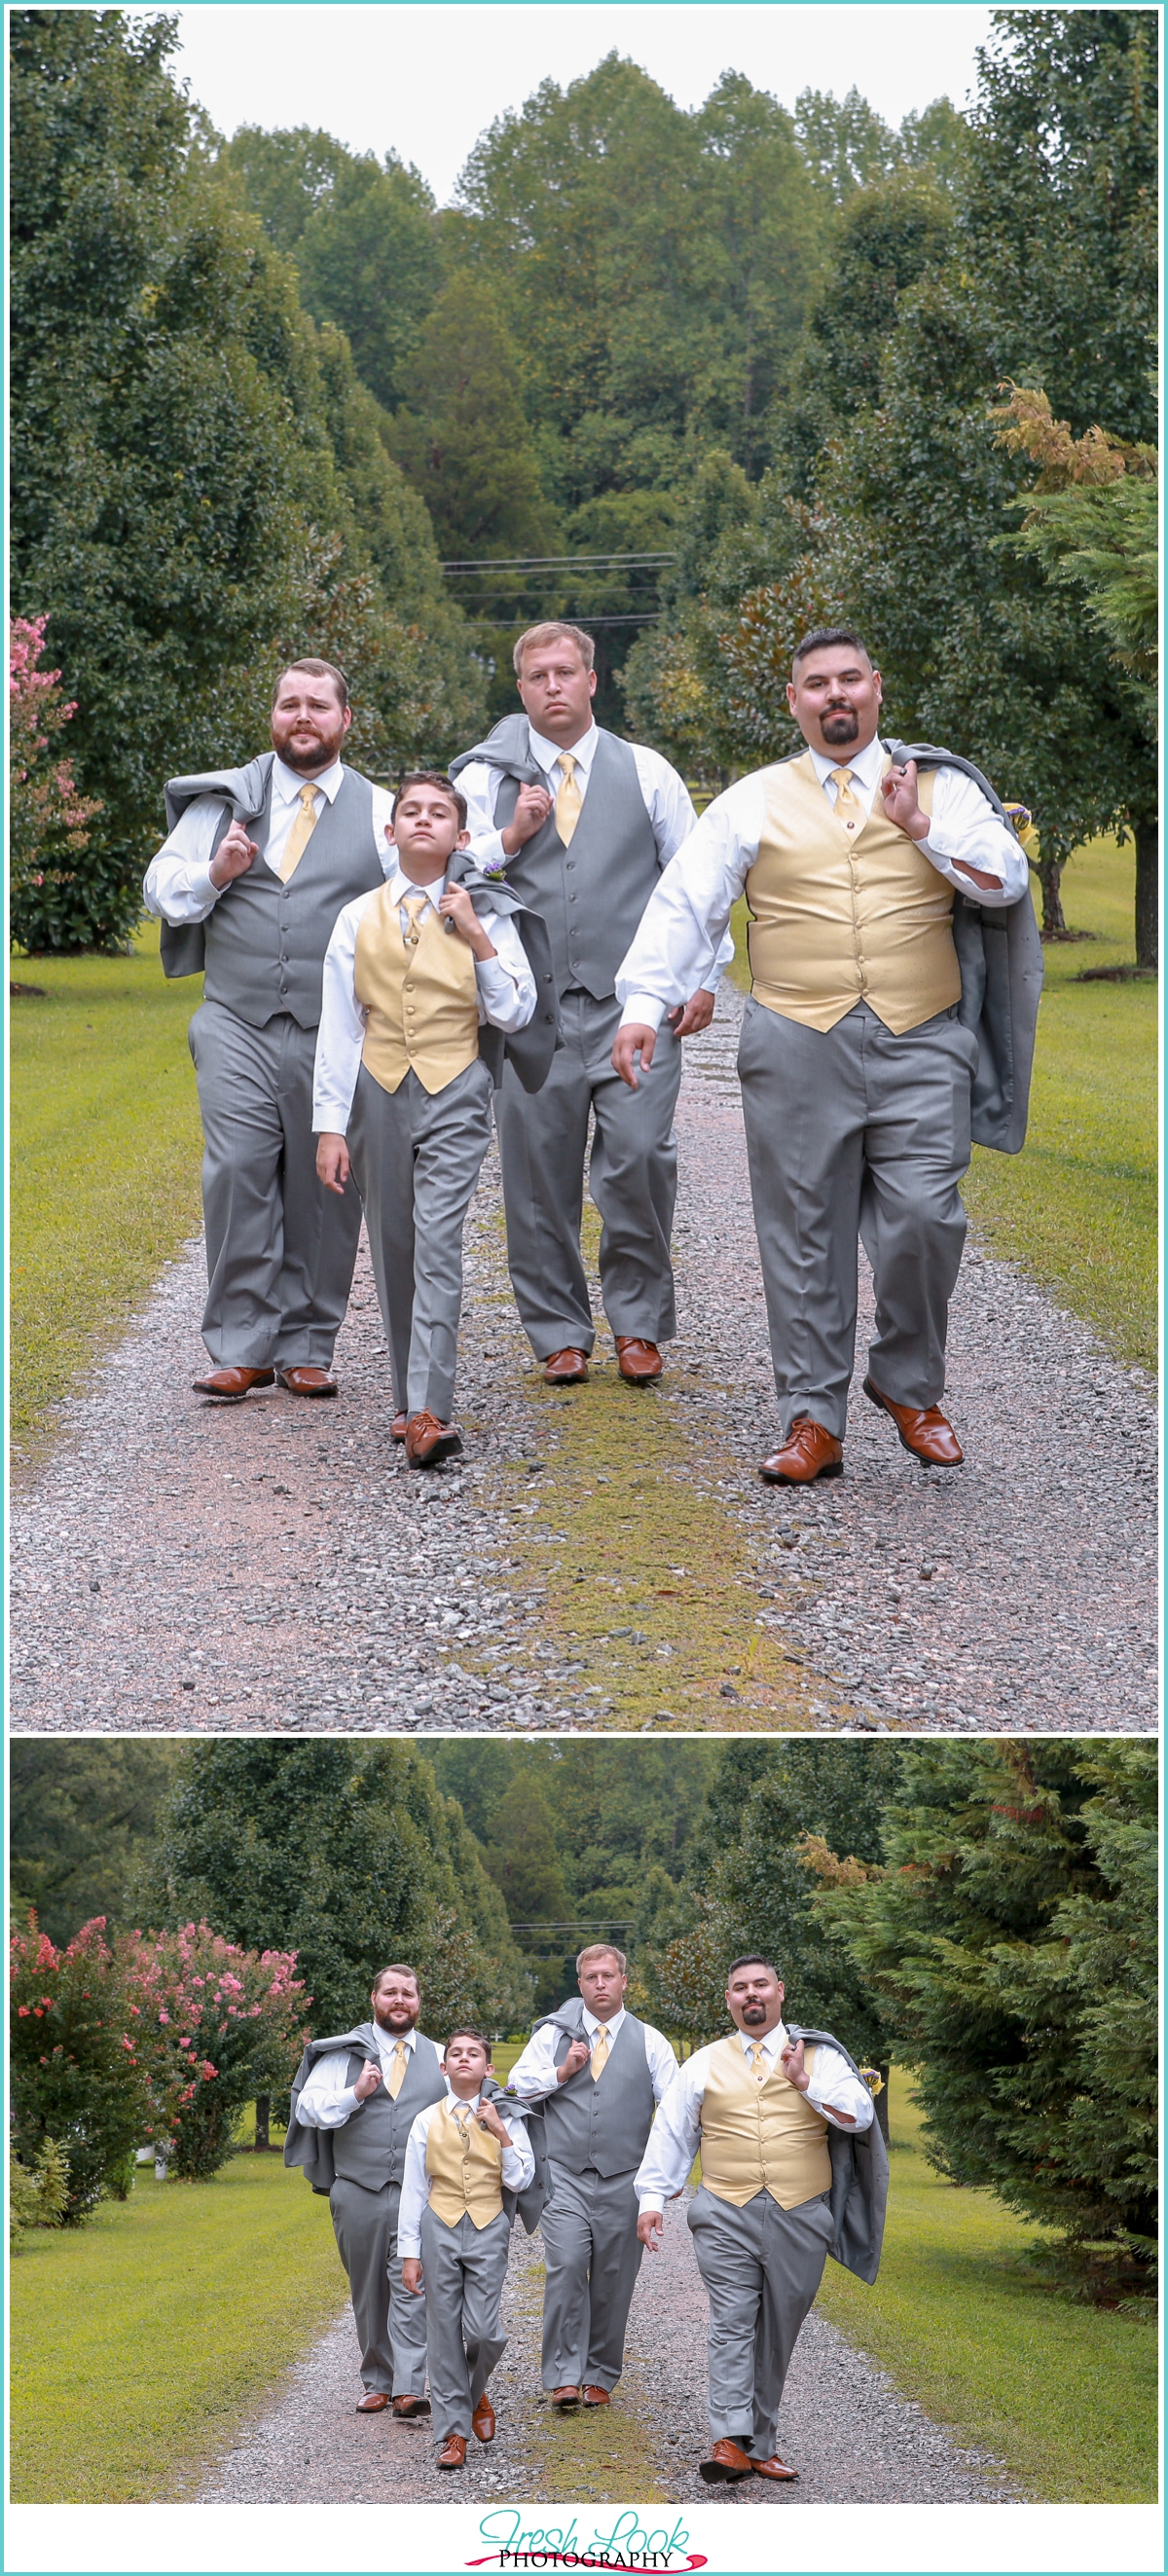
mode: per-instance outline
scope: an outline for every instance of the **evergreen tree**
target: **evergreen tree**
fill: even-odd
[[[58,1949],[68,1944],[84,1924],[101,1915],[119,1932],[129,1925],[128,1887],[156,1835],[159,1819],[183,1756],[180,1745],[154,1740],[82,1738],[44,1741],[16,1737],[11,1745],[8,1807],[11,1903],[14,1919],[22,1924],[33,1906],[42,1932]]]

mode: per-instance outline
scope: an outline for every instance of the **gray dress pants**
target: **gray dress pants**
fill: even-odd
[[[346,1311],[360,1233],[361,1207],[355,1184],[337,1199],[317,1181],[312,1116],[312,1087],[317,1035],[282,1013],[258,1030],[215,1001],[204,1001],[190,1023],[188,1038],[195,1069],[204,1137],[202,1176],[209,1292],[201,1330],[215,1365],[249,1367],[330,1366],[337,1333]]]
[[[954,1008],[897,1037],[861,1002],[825,1034],[749,1000],[746,1006],[738,1058],[753,1202],[783,1438],[802,1412],[839,1438],[844,1436],[857,1318],[857,1240],[862,1239],[874,1272],[877,1323],[867,1366],[878,1389],[897,1403],[928,1408],[944,1395],[948,1303],[956,1282],[967,1224],[958,1185],[970,1161],[971,1088],[979,1049]]]
[[[633,2172],[607,2178],[594,2171],[575,2173],[548,2159],[548,2194],[539,2225],[545,2252],[542,2364],[543,2387],[598,2385],[611,2391],[622,2373],[627,2320],[643,2251],[637,2236],[638,2204],[633,2188]]]
[[[499,2334],[499,2308],[506,2273],[511,2222],[504,2211],[479,2230],[467,2213],[452,2229],[428,2207],[422,2214],[420,2231],[425,2292],[426,2346],[434,2437],[439,2448],[451,2433],[471,2438],[471,2418],[491,2374],[506,2347],[507,2337]]]
[[[827,2193],[786,2211],[764,2190],[740,2209],[701,2187],[686,2212],[697,2262],[710,2301],[709,2356],[709,2418],[712,2440],[732,2439],[756,2459],[767,2459],[775,2453],[778,2409],[791,2356],[802,2324],[815,2299],[834,2229]]]
[[[404,2292],[397,2241],[400,2187],[387,2183],[375,2192],[342,2177],[335,2177],[329,2196],[338,2251],[350,2283],[353,2312],[361,2347],[361,2375],[364,2388],[389,2394],[424,2396],[426,2381],[426,2312],[424,2299]]]
[[[412,1068],[391,1095],[361,1066],[348,1131],[353,1175],[362,1200],[381,1313],[389,1347],[395,1407],[411,1416],[426,1409],[446,1423],[453,1412],[458,1330],[463,1287],[463,1235],[466,1215],[491,1135],[492,1080],[487,1065],[480,1057],[435,1095],[428,1095]]]
[[[526,1094],[508,1062],[496,1106],[506,1217],[509,1270],[519,1312],[537,1360],[567,1346],[590,1352],[596,1338],[579,1238],[590,1113],[596,1113],[588,1185],[602,1220],[599,1266],[604,1311],[613,1334],[662,1342],[676,1332],[670,1240],[676,1191],[677,1152],[673,1121],[681,1075],[681,1045],[663,1025],[652,1066],[633,1093],[611,1067],[611,1050],[621,1015],[620,1002],[570,990],[560,1001],[565,1045],[555,1053],[548,1079],[537,1095]]]

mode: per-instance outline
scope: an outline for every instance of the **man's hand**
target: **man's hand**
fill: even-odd
[[[639,1085],[635,1062],[639,1055],[642,1072],[647,1071],[652,1063],[656,1041],[656,1032],[648,1025],[631,1023],[619,1028],[612,1052],[612,1061],[614,1068],[628,1086],[635,1090]]]
[[[343,1194],[350,1174],[350,1158],[344,1135],[323,1131],[318,1137],[316,1160],[317,1176],[326,1188],[338,1195]]]
[[[929,819],[919,804],[917,793],[917,765],[910,761],[901,768],[893,767],[881,783],[887,817],[917,843],[926,839],[929,831]]]
[[[591,2049],[585,2039],[575,2039],[571,2043],[565,2059],[557,2070],[557,2083],[564,2083],[590,2063]]]
[[[423,2296],[423,2272],[420,2258],[412,2257],[404,2257],[402,2263],[402,2281],[404,2289],[412,2296]]]
[[[810,2079],[804,2063],[804,2050],[803,2041],[793,2044],[789,2044],[781,2053],[780,2061],[783,2072],[794,2087],[802,2093],[806,2093]]]
[[[375,2092],[382,2080],[379,2067],[369,2060],[363,2067],[353,2088],[358,2101],[365,2101]]]
[[[471,948],[475,956],[481,960],[494,957],[497,953],[484,926],[475,910],[470,894],[463,885],[449,887],[437,906],[440,916],[451,921],[457,933]]]
[[[475,2115],[477,2125],[485,2132],[495,2137],[504,2149],[512,2144],[509,2132],[494,2103],[488,2099],[481,2101]]]
[[[705,988],[699,988],[684,1006],[678,1006],[665,1016],[676,1037],[680,1039],[705,1029],[712,1021],[715,1005],[715,994]]]
[[[209,871],[212,884],[221,889],[249,869],[258,853],[258,844],[250,839],[241,822],[233,821],[218,848]]]
[[[642,2246],[652,2254],[660,2252],[663,2233],[663,2212],[646,2208],[639,2215],[637,2225],[637,2237]]]
[[[553,801],[547,789],[540,785],[529,784],[521,787],[512,821],[504,830],[501,836],[504,852],[509,856],[514,856],[520,847],[536,834],[552,809]]]

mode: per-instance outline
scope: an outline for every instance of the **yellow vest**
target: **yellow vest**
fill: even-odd
[[[825,1032],[863,999],[891,1032],[901,1034],[959,1001],[962,983],[950,925],[955,891],[908,836],[889,820],[878,787],[870,815],[854,836],[838,821],[808,753],[767,773],[766,819],[757,859],[744,881],[750,911],[749,952],[755,998],[777,1014]],[[933,773],[924,773],[918,781],[918,800],[926,814],[932,810]]]
[[[454,2228],[467,2213],[477,2230],[485,2227],[502,2211],[501,2148],[494,2136],[480,2129],[472,2115],[468,2122],[465,2150],[461,2142],[459,2125],[448,2098],[434,2113],[427,2135],[426,2169],[430,2182],[430,2206],[444,2223]]]
[[[701,2111],[701,2164],[703,2185],[716,2197],[740,2208],[765,2189],[786,2210],[830,2189],[832,2176],[827,2123],[777,2066],[760,2086],[753,2075],[737,2034],[716,2044],[712,2050]],[[808,2072],[813,2068],[816,2051],[813,2047],[804,2052]]]
[[[354,972],[354,996],[369,1012],[361,1060],[382,1089],[394,1093],[412,1067],[427,1094],[436,1094],[478,1057],[479,1021],[474,955],[464,940],[446,928],[433,909],[425,916],[416,950],[405,949],[398,909],[387,884],[375,892],[364,911],[357,932]]]

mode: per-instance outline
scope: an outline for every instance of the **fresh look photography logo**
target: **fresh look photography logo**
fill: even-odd
[[[554,2568],[662,2571],[661,2575],[708,2566],[706,2556],[689,2550],[689,2533],[680,2520],[671,2528],[648,2529],[641,2526],[635,2508],[623,2509],[611,2529],[582,2532],[574,2515],[568,2527],[524,2527],[522,2512],[508,2507],[484,2516],[478,2526],[479,2540],[488,2544],[486,2554],[466,2559],[469,2568],[538,2569]]]

